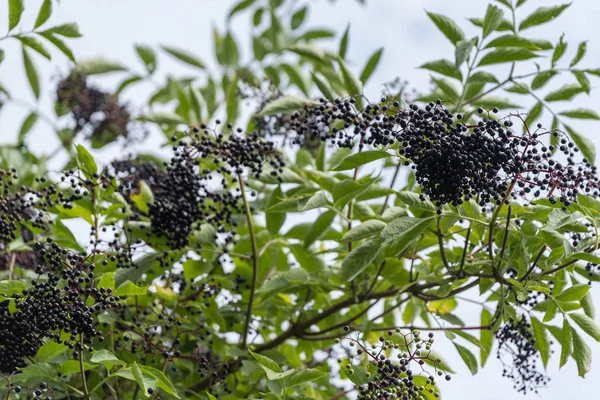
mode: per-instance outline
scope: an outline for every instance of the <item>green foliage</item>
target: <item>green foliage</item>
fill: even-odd
[[[377,48],[364,60],[352,60],[352,26],[311,27],[311,4],[285,0],[240,0],[231,6],[225,27],[215,25],[212,32],[214,55],[202,54],[168,44],[136,44],[137,69],[103,57],[77,61],[68,43],[82,35],[76,23],[52,24],[52,10],[64,4],[43,0],[29,28],[21,21],[27,2],[8,0],[8,39],[20,44],[24,76],[37,103],[50,90],[40,78],[42,63],[58,55],[73,62],[73,72],[58,85],[53,116],[31,105],[15,133],[16,144],[1,146],[0,329],[20,338],[30,332],[13,320],[34,299],[44,282],[56,289],[71,312],[59,315],[69,319],[80,306],[93,322],[66,330],[54,324],[34,335],[38,340],[19,366],[7,361],[9,350],[0,342],[0,397],[23,399],[43,381],[56,398],[127,398],[317,399],[350,398],[356,393],[338,388],[340,379],[387,393],[409,393],[405,383],[383,384],[381,374],[406,378],[395,357],[388,368],[378,364],[376,346],[385,355],[398,349],[400,358],[413,368],[420,398],[434,399],[441,389],[427,378],[455,373],[432,349],[430,332],[443,331],[439,339],[453,342],[452,365],[462,362],[473,375],[499,357],[545,382],[544,371],[573,362],[582,377],[592,370],[589,340],[600,341],[590,284],[598,283],[600,207],[594,171],[579,181],[561,186],[557,176],[575,180],[577,167],[589,172],[597,154],[590,139],[577,131],[580,120],[600,120],[595,108],[569,108],[568,102],[593,89],[590,79],[600,76],[598,65],[585,65],[588,41],[578,43],[567,61],[567,35],[552,42],[535,36],[535,26],[551,23],[560,31],[559,18],[571,5],[545,5],[521,16],[523,1],[497,0],[468,25],[429,10],[423,15],[450,42],[450,59],[438,58],[419,66],[430,74],[433,88],[410,100],[424,107],[410,110],[404,88],[387,85],[382,99],[364,96],[384,59],[384,48]],[[491,176],[468,176],[469,183],[504,179],[501,194],[459,194],[459,201],[435,196],[435,189],[457,182],[434,182],[433,172],[424,177],[423,166],[441,165],[450,151],[428,135],[411,154],[411,141],[398,138],[412,130],[425,133],[417,118],[393,132],[384,124],[443,108],[456,118],[447,123],[438,119],[430,130],[472,138],[490,120],[511,131],[521,157],[543,147],[544,160],[573,148],[585,159],[570,170],[510,172],[506,161]],[[104,166],[95,150],[130,139],[128,127],[138,125],[160,132],[173,156],[166,160],[144,153]],[[29,133],[43,125],[62,145],[48,156],[36,157],[28,148]],[[150,83],[152,94],[140,101],[144,114],[129,110],[118,98],[130,88]],[[161,56],[188,66],[191,74],[163,76]],[[103,92],[85,83],[104,75],[118,79],[114,92]],[[476,323],[462,321],[465,297],[480,308]],[[252,27],[247,36],[236,35],[232,22],[245,18]],[[0,85],[1,101],[23,106],[20,96],[12,98]],[[76,112],[113,116],[95,124]],[[538,193],[529,189],[545,178],[553,184]],[[515,113],[515,99],[529,106],[527,115]],[[68,163],[57,168],[53,156],[63,154]],[[0,48],[0,61],[19,57]],[[90,93],[101,99],[90,111]],[[491,157],[482,162],[487,167],[498,160]],[[319,349],[331,356],[321,362]],[[417,161],[433,154],[431,163]]]

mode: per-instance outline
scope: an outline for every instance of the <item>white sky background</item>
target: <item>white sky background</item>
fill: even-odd
[[[429,73],[415,68],[425,62],[444,57],[453,60],[454,48],[426,16],[424,9],[450,16],[461,25],[469,38],[477,33],[464,17],[482,17],[488,2],[481,0],[369,0],[366,7],[359,6],[354,0],[340,0],[334,5],[314,0],[306,27],[329,27],[341,32],[351,22],[351,36],[348,56],[355,70],[360,71],[365,61],[376,48],[385,47],[384,57],[366,89],[370,95],[379,96],[381,84],[397,77],[410,80],[410,86],[425,91],[429,83]],[[209,65],[214,63],[211,24],[215,23],[223,32],[226,13],[234,2],[230,0],[62,0],[60,6],[56,6],[49,24],[77,21],[85,37],[68,41],[79,60],[100,56],[120,62],[142,73],[143,68],[133,49],[134,42],[152,45],[162,43],[186,49],[201,57]],[[527,30],[527,37],[548,39],[555,43],[563,31],[570,46],[562,64],[570,62],[579,41],[589,40],[587,55],[580,67],[599,68],[600,62],[600,3],[594,0],[576,0],[557,22]],[[501,377],[501,367],[492,354],[485,369],[472,377],[451,345],[442,342],[437,349],[458,373],[449,384],[441,383],[443,398],[451,400],[499,400],[524,398],[512,389],[512,382]],[[598,389],[600,374],[600,345],[594,343],[592,370],[586,379],[579,379],[573,359],[559,373],[557,353],[551,360],[548,372],[553,382],[536,397],[546,399],[593,398]],[[14,96],[35,104],[23,70],[19,45],[15,39],[1,42],[6,58],[0,66],[0,81]],[[52,63],[31,52],[41,74],[42,96],[39,106],[52,116],[51,101],[57,77],[68,70],[68,62],[55,51]],[[27,110],[8,104],[0,112],[0,143],[13,143]],[[27,140],[37,154],[49,153],[58,146],[58,141],[40,120]],[[231,25],[240,45],[241,56],[246,60],[251,56],[248,41],[249,17],[242,15],[234,19]],[[159,57],[157,76],[191,74],[197,72],[173,61],[162,53]],[[592,91],[592,96],[582,95],[570,104],[554,103],[555,110],[587,107],[599,111],[600,91]],[[600,150],[599,123],[573,122],[572,127],[588,136]],[[143,85],[126,90],[125,97],[136,107],[143,103],[151,88]],[[479,324],[478,308],[462,304],[456,312],[468,325]],[[22,27],[32,26],[41,1],[27,0]],[[102,160],[109,161],[125,150],[119,145],[108,147],[98,154]],[[521,18],[535,7],[558,3],[541,0],[530,0],[519,11]],[[0,32],[7,32],[7,1],[0,1]],[[163,136],[155,133],[142,146],[147,149],[157,149]],[[99,78],[98,84],[113,88],[119,78]],[[532,104],[517,97],[513,99],[527,110]],[[499,67],[497,76],[501,79],[508,73],[507,67]],[[600,290],[595,287],[595,301],[600,304]],[[551,120],[547,113],[541,121],[550,126]],[[539,61],[544,69],[549,62],[543,59]],[[517,72],[526,73],[535,70],[531,67]],[[600,81],[591,77],[592,88]],[[548,86],[556,89],[557,80]],[[337,42],[331,42],[332,48],[337,48]]]

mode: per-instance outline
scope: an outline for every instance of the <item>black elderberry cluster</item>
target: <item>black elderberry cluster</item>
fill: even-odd
[[[94,271],[95,267],[91,261],[92,255],[78,255],[62,248],[48,239],[48,244],[36,243],[35,249],[45,259],[45,265],[38,265],[35,272],[43,278],[31,281],[31,287],[18,294],[13,295],[15,312],[11,313],[8,308],[9,300],[2,303],[0,322],[0,371],[11,372],[26,365],[25,357],[33,357],[46,339],[61,343],[73,350],[73,357],[77,358],[80,352],[91,348],[94,339],[103,340],[101,333],[95,326],[94,315],[114,307],[120,299],[112,294],[110,289],[98,289],[93,286]],[[62,341],[61,333],[70,333],[70,339]]]
[[[600,183],[596,168],[586,158],[578,158],[579,149],[561,132],[544,130],[540,124],[534,129],[530,129],[520,115],[512,114],[499,120],[491,116],[499,110],[494,109],[487,112],[480,108],[478,122],[466,123],[463,114],[453,114],[439,101],[422,106],[412,105],[406,109],[401,108],[399,102],[383,98],[380,104],[369,105],[363,110],[357,110],[353,98],[331,101],[321,99],[319,106],[306,105],[303,110],[285,116],[285,123],[278,128],[284,130],[288,136],[294,136],[294,143],[301,144],[304,140],[317,138],[341,147],[352,148],[358,143],[359,151],[366,147],[386,147],[399,144],[398,153],[404,160],[404,164],[414,169],[417,182],[421,185],[423,198],[427,197],[439,206],[450,203],[457,205],[470,198],[482,205],[507,203],[510,197],[520,197],[530,201],[546,195],[552,203],[559,201],[566,207],[576,200],[578,192],[597,196],[600,192]],[[525,133],[520,133],[513,128],[514,120],[519,120],[519,129],[525,126]],[[554,154],[558,150],[567,161],[562,161]]]
[[[357,338],[349,338],[349,347],[354,348],[358,347],[355,354],[349,356],[345,368],[347,374],[354,375],[355,363],[365,359],[375,369],[376,373],[366,372],[369,383],[359,386],[357,399],[361,400],[382,399],[392,399],[407,400],[434,397],[439,398],[439,393],[435,387],[436,382],[434,375],[444,376],[447,381],[451,379],[450,375],[446,374],[440,365],[441,360],[435,359],[431,353],[434,342],[434,336],[432,332],[425,337],[421,337],[421,332],[416,330],[406,334],[401,333],[400,329],[387,331],[387,337],[381,336],[378,343],[372,347],[364,344]],[[426,364],[433,365],[434,374],[430,374],[426,368]],[[343,328],[348,332],[352,330],[348,325]],[[344,362],[344,358],[337,359],[340,364]],[[335,341],[340,344],[340,339]]]
[[[75,69],[57,85],[56,95],[58,104],[65,107],[70,111],[75,124],[74,132],[84,131],[92,140],[92,142],[100,146],[112,142],[119,137],[128,137],[130,133],[129,127],[131,120],[131,116],[126,106],[119,103],[117,98],[113,95],[93,87],[89,86],[86,75],[82,71]]]
[[[495,334],[498,341],[497,357],[504,364],[503,376],[513,380],[515,389],[524,394],[531,392],[537,393],[538,388],[545,386],[550,380],[550,378],[538,370],[540,358],[540,355],[535,346],[535,340],[530,325],[523,316],[518,322],[510,321],[505,323]]]
[[[229,227],[235,227],[233,216],[242,212],[241,189],[235,185],[247,175],[257,179],[265,172],[281,180],[280,175],[285,164],[282,155],[277,151],[274,143],[264,140],[254,133],[243,137],[241,128],[226,136],[202,125],[200,129],[194,128],[182,138],[173,137],[175,144],[173,157],[165,166],[165,171],[160,170],[151,171],[148,166],[135,173],[133,178],[127,178],[129,182],[148,180],[153,191],[154,200],[149,206],[152,234],[165,237],[170,248],[177,249],[187,245],[191,233],[203,224],[209,224],[216,228],[226,242],[233,240]],[[127,192],[132,190],[128,183],[120,185],[122,191]],[[138,172],[152,176],[136,176]]]

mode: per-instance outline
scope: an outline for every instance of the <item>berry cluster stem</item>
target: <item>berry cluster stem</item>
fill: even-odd
[[[258,270],[258,251],[252,219],[252,213],[247,199],[243,177],[238,174],[238,179],[245,210],[251,244],[252,254],[252,263],[253,271],[247,313],[241,339],[241,348],[245,347],[251,319],[253,303],[256,289]]]

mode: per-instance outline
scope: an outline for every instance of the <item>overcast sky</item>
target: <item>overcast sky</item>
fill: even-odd
[[[469,37],[476,34],[465,17],[482,17],[488,2],[481,0],[370,0],[365,8],[353,0],[339,0],[335,6],[324,0],[313,0],[308,26],[327,26],[342,32],[348,22],[352,24],[349,54],[350,63],[359,70],[372,52],[379,47],[385,47],[384,58],[367,88],[368,93],[376,95],[381,91],[381,84],[398,76],[411,82],[411,86],[425,91],[429,82],[429,74],[416,68],[424,62],[443,57],[453,59],[453,48],[426,16],[425,10],[446,14],[461,24]],[[142,67],[133,50],[133,43],[154,45],[162,43],[187,49],[211,64],[213,54],[211,25],[215,24],[223,30],[226,13],[234,2],[229,0],[62,0],[52,16],[51,24],[75,21],[79,23],[84,38],[69,41],[78,59],[102,56],[122,63],[142,72]],[[549,25],[531,29],[530,36],[555,41],[565,31],[569,47],[565,60],[571,60],[578,42],[589,39],[587,56],[581,66],[600,68],[600,4],[595,0],[576,0],[558,21]],[[488,400],[518,399],[524,397],[513,391],[511,381],[501,377],[501,367],[491,355],[485,370],[472,377],[452,347],[446,343],[440,351],[458,373],[449,384],[441,384],[443,398],[453,400],[475,399]],[[594,359],[591,371],[586,379],[579,378],[573,360],[559,372],[557,355],[551,360],[548,373],[553,378],[549,387],[540,391],[540,398],[551,400],[578,398],[593,398],[598,391],[598,379],[600,375],[600,346],[593,343]],[[19,45],[15,40],[0,41],[0,46],[5,52],[5,61],[0,66],[0,83],[20,99],[35,105],[23,71]],[[53,89],[58,76],[68,70],[68,63],[57,52],[50,63],[34,54],[34,59],[42,76],[42,97],[38,106],[49,114]],[[9,105],[0,111],[0,143],[13,143],[21,123],[27,112],[21,107]],[[50,153],[58,144],[58,140],[39,122],[28,140],[37,154]],[[587,107],[600,111],[598,91],[589,96],[581,96],[570,104],[556,104],[557,110]],[[160,55],[158,76],[188,74],[195,72]],[[577,123],[572,126],[587,136],[600,148],[599,123]],[[240,41],[247,39],[248,19],[245,15],[232,20],[231,26]],[[478,324],[478,309],[462,304],[457,311],[467,324]],[[143,102],[149,91],[148,87],[141,86],[127,92],[126,97],[135,106]],[[32,26],[40,1],[27,0],[23,26]],[[556,3],[543,0],[529,0],[519,11],[522,17],[536,7]],[[0,1],[0,32],[7,32],[6,1]],[[110,160],[123,149],[113,145],[98,155],[104,160]],[[145,144],[145,148],[156,148],[161,137],[154,133]],[[99,79],[98,84],[113,88],[117,78]],[[248,42],[242,42],[242,57],[250,57]],[[527,110],[532,103],[515,97]],[[600,290],[594,288],[596,302],[600,301]],[[506,76],[507,72],[499,67],[499,76]],[[592,78],[592,86],[596,87],[598,81]],[[545,124],[550,125],[551,119],[544,118]],[[532,72],[532,68],[519,72]],[[331,42],[332,49],[338,44]]]

